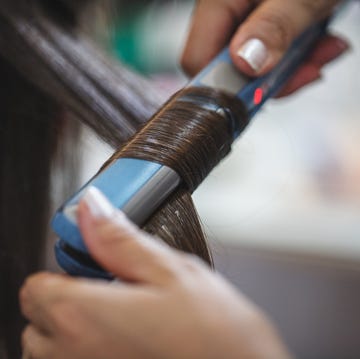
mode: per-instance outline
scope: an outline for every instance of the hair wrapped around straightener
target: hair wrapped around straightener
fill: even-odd
[[[247,120],[245,109],[241,102],[232,96],[216,90],[208,88],[193,87],[182,90],[176,94],[158,111],[140,131],[136,134],[117,152],[110,159],[103,167],[103,169],[118,158],[134,158],[143,159],[165,165],[176,171],[182,180],[181,186],[149,220],[143,228],[149,232],[156,235],[169,244],[177,248],[197,255],[210,264],[212,263],[211,256],[194,206],[190,195],[206,177],[209,173],[230,151],[234,135],[234,127],[241,129],[246,126]],[[231,114],[230,118],[226,113]]]

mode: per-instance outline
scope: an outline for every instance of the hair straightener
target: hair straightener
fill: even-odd
[[[105,194],[113,205],[123,211],[137,225],[142,226],[149,218],[182,182],[180,176],[172,169],[160,164],[144,160],[129,158],[121,158],[116,160],[103,171],[90,180],[80,191],[71,198],[58,210],[53,219],[52,226],[54,230],[60,238],[55,247],[56,256],[59,264],[69,274],[79,276],[105,278],[112,278],[111,274],[106,272],[89,256],[77,224],[77,206],[84,192],[88,186],[95,186]],[[224,49],[219,55],[188,84],[189,87],[208,87],[223,90],[239,98],[247,109],[248,121],[255,115],[268,99],[277,94],[284,84],[299,66],[319,38],[325,33],[328,21],[324,21],[311,27],[294,42],[281,61],[271,72],[260,78],[250,78],[240,73],[234,66],[230,58],[228,48]],[[217,106],[215,102],[209,103],[204,102],[199,104],[207,109],[231,116],[228,109]],[[242,129],[234,127],[233,137],[235,140],[239,136]],[[200,100],[190,98],[189,101],[196,102]]]

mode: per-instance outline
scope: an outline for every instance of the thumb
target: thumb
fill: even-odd
[[[233,37],[230,46],[230,51],[232,59],[236,66],[242,71],[251,76],[256,75],[262,75],[270,70],[277,64],[293,41],[312,24],[329,15],[337,2],[337,0],[298,0],[294,1],[284,0],[264,0],[239,28]]]
[[[136,282],[144,282],[159,285],[163,285],[169,280],[173,278],[177,271],[181,256],[174,250],[142,231],[129,221],[123,213],[115,208],[101,192],[96,187],[90,187],[86,192],[79,204],[78,215],[78,223],[86,245],[92,257],[105,269],[117,277],[126,280]]]

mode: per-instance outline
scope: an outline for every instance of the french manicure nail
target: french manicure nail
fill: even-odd
[[[96,218],[108,218],[114,215],[115,209],[113,206],[100,190],[99,191],[96,187],[90,186],[86,191],[82,198],[87,205],[92,215]]]
[[[268,51],[265,45],[261,40],[255,38],[249,40],[238,50],[237,55],[246,61],[251,67],[255,72],[259,72],[264,65],[268,57]]]

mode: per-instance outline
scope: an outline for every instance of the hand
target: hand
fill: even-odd
[[[59,359],[178,358],[254,358],[279,359],[289,357],[275,331],[261,312],[220,276],[212,272],[204,263],[190,255],[173,250],[156,239],[141,231],[128,221],[122,213],[114,209],[98,191],[91,189],[80,204],[78,220],[85,241],[93,257],[105,268],[124,281],[111,283],[70,278],[66,276],[42,273],[35,275],[26,281],[20,295],[22,310],[30,322],[23,334],[23,346],[32,359]]]
[[[235,65],[244,73],[250,76],[257,76],[265,74],[277,64],[295,38],[312,24],[330,15],[333,9],[340,0],[199,0],[193,16],[191,29],[182,56],[181,62],[184,69],[189,75],[193,76],[207,64],[218,52],[230,42],[230,54]],[[291,93],[303,86],[321,77],[321,68],[327,63],[341,55],[348,47],[347,42],[335,36],[327,35],[319,41],[317,46],[307,60],[298,70],[281,92],[283,96]]]

